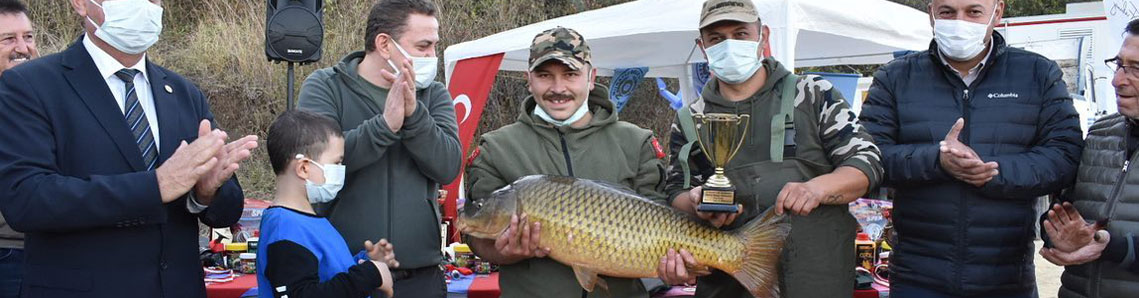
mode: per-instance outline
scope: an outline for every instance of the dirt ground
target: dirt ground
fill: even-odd
[[[1035,263],[1037,287],[1040,298],[1056,298],[1060,284],[1060,277],[1064,267],[1054,265],[1045,260],[1037,253],[1035,256]],[[1036,250],[1038,252],[1043,243],[1040,240],[1035,241]]]

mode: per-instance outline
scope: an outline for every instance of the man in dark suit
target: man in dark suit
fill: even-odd
[[[255,135],[226,144],[226,133],[210,128],[213,117],[203,94],[191,83],[174,73],[147,61],[146,50],[157,41],[161,28],[161,0],[70,0],[74,9],[84,20],[85,34],[65,51],[25,63],[4,73],[0,80],[0,150],[0,210],[13,228],[26,233],[26,272],[21,294],[25,297],[206,297],[198,258],[197,221],[216,227],[230,226],[239,219],[244,198],[233,173],[257,145]]]
[[[22,0],[0,0],[0,72],[8,69],[39,56],[35,40],[36,32],[30,19],[27,7]],[[0,298],[13,298],[18,297],[23,274],[24,253],[23,246],[25,236],[9,227],[0,213]]]

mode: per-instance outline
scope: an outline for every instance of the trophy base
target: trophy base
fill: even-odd
[[[739,210],[739,206],[735,203],[734,196],[734,187],[710,187],[706,186],[702,191],[702,200],[697,206],[697,211],[702,212],[733,213],[737,213]]]
[[[701,212],[724,213],[739,213],[739,206],[734,204],[728,205],[723,204],[705,203],[701,203],[697,205],[697,211]]]

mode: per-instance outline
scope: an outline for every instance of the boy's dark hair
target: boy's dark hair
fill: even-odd
[[[282,113],[270,126],[266,143],[271,164],[275,174],[280,175],[287,170],[288,164],[294,159],[297,154],[302,154],[311,159],[316,159],[326,148],[331,137],[343,137],[342,132],[337,122],[330,118],[315,113],[293,109]]]
[[[1139,36],[1139,19],[1134,19],[1130,21],[1129,21],[1125,29],[1125,32],[1130,35],[1134,35]]]
[[[365,49],[367,53],[376,50],[375,38],[378,34],[383,33],[390,35],[393,39],[397,39],[404,33],[408,18],[413,13],[421,14],[429,16],[435,16],[436,12],[436,7],[432,0],[379,0],[371,9],[366,23],[365,36]]]
[[[22,1],[18,0],[0,0],[0,15],[21,14],[30,15],[27,7]]]

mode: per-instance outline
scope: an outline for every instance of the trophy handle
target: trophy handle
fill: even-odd
[[[702,136],[705,135],[700,133],[699,128],[693,128],[696,129],[696,136],[697,138],[696,143],[698,143],[702,152],[709,162],[713,162],[713,158],[711,153],[706,149],[705,143]],[[707,127],[707,117],[703,114],[693,114],[694,124],[697,123],[703,124],[703,127]]]
[[[748,134],[748,130],[750,122],[750,115],[743,114],[745,115],[739,115],[737,125],[742,126],[742,133],[739,141],[736,145],[732,152],[728,156],[727,160],[731,160],[738,153],[744,142]]]

